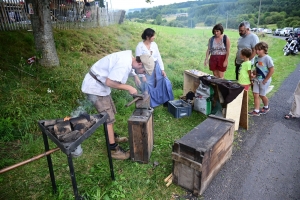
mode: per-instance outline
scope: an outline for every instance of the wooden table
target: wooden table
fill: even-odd
[[[225,109],[223,113],[223,117],[227,119],[233,119],[235,122],[235,130],[238,130],[239,126],[240,126],[248,130],[248,93],[247,91],[243,91],[231,102],[227,104]],[[210,74],[201,71],[195,70],[186,70],[185,69],[184,74],[183,94],[184,96],[190,91],[191,91],[195,93],[200,83],[200,77],[210,75]],[[219,99],[220,103],[222,103],[223,99],[223,98],[219,90],[217,85],[213,86],[215,93]]]

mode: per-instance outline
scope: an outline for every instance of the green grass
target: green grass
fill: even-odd
[[[195,69],[210,72],[203,64],[208,41],[211,34],[211,29],[194,29],[166,27],[125,22],[124,24],[94,29],[61,31],[54,31],[56,45],[61,65],[55,68],[43,68],[35,64],[31,66],[26,63],[26,59],[35,55],[32,33],[19,31],[13,32],[2,32],[0,36],[0,54],[2,61],[0,68],[1,93],[0,98],[0,169],[30,158],[36,155],[43,153],[44,149],[41,133],[37,125],[37,120],[61,118],[68,115],[77,108],[84,99],[80,89],[83,78],[92,64],[105,55],[117,51],[128,49],[134,50],[141,37],[142,32],[145,28],[150,27],[156,30],[156,40],[165,65],[165,70],[173,85],[173,89],[176,100],[182,95],[183,79],[183,71],[187,69]],[[102,126],[87,140],[82,143],[84,153],[80,158],[74,159],[74,163],[79,193],[91,199],[173,199],[172,194],[186,194],[183,189],[173,184],[167,188],[163,180],[172,172],[172,161],[171,156],[172,146],[175,140],[180,138],[204,120],[207,117],[194,111],[188,118],[175,119],[163,106],[155,108],[154,117],[154,147],[149,164],[140,164],[129,160],[123,161],[113,161],[116,181],[111,181],[103,131]],[[56,181],[59,189],[58,194],[52,194],[51,184],[46,159],[44,158],[0,175],[0,199],[73,199],[73,195],[66,155],[59,151],[52,155]],[[282,49],[286,41],[280,39],[275,39],[269,36],[259,38],[269,44],[269,55],[274,59],[275,71],[272,84],[276,87],[269,95],[273,95],[282,82],[295,68],[300,61],[299,56],[283,56]],[[125,108],[125,104],[132,99],[126,92],[113,90],[113,96],[118,112],[115,126],[116,132],[124,136],[128,135],[127,122],[135,107]],[[238,32],[233,30],[225,30],[231,41],[231,50],[228,69],[225,75],[225,79],[234,79],[234,60],[238,36]],[[152,167],[154,160],[160,164],[156,167]],[[50,148],[55,148],[54,144],[50,141]],[[122,146],[129,148],[128,143]],[[238,147],[238,139],[234,143]],[[48,88],[54,92],[48,93]],[[93,108],[92,113],[96,112]]]

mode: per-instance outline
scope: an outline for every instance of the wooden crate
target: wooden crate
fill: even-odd
[[[153,109],[149,110],[150,109],[136,109],[130,118],[129,117],[128,124],[129,138],[130,152],[131,160],[143,163],[148,163],[153,149],[153,117],[152,115]]]
[[[232,146],[234,135],[234,122],[235,121],[211,115],[208,118],[195,128],[173,144],[172,158],[173,160],[173,183],[174,183],[190,191],[195,195],[201,195],[205,190],[224,164],[230,157],[232,153]]]

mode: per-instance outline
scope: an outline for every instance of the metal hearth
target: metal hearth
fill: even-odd
[[[88,138],[95,132],[97,128],[103,124],[106,142],[108,156],[110,168],[111,176],[112,180],[115,180],[112,161],[111,154],[109,147],[109,141],[108,136],[107,125],[106,121],[109,115],[105,112],[95,115],[91,115],[96,119],[96,123],[86,131],[86,132],[73,142],[67,144],[60,141],[51,133],[50,132],[45,125],[48,121],[54,121],[52,120],[42,120],[38,121],[38,124],[42,132],[45,149],[46,152],[49,151],[49,147],[48,138],[54,142],[61,150],[63,152],[67,155],[67,157],[70,173],[75,199],[82,199],[82,198],[79,194],[78,196],[78,191],[75,174],[73,162],[71,152],[75,150],[77,146],[81,144],[82,142]],[[52,184],[53,192],[56,193],[57,189],[53,168],[52,160],[50,155],[51,154],[47,155],[47,159],[50,176]],[[58,119],[55,121],[60,122],[58,121],[63,121],[63,119]]]

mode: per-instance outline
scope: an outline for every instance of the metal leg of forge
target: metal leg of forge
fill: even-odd
[[[82,198],[82,197],[78,195],[78,191],[77,184],[76,180],[74,167],[72,158],[71,153],[67,155],[68,162],[70,173],[73,189],[74,194],[75,196],[75,200],[83,199]],[[107,124],[106,122],[102,125],[104,125],[104,130],[106,142],[107,149],[109,162],[111,175],[112,180],[115,180],[114,172],[113,167],[112,159],[110,150],[109,145],[108,132],[107,128]],[[57,192],[57,188],[54,175],[53,166],[52,162],[51,155],[47,155],[47,159],[49,171],[51,179],[53,191],[55,193]],[[42,131],[45,150],[46,152],[49,151],[49,145],[47,135],[43,132]]]
[[[49,171],[52,184],[53,192],[56,193],[57,189],[56,185],[55,180],[54,174],[52,161],[50,153],[48,156],[47,154],[47,159]],[[43,131],[42,136],[43,134],[43,139],[45,148],[45,152],[49,151],[49,145],[47,136]]]
[[[75,200],[80,199],[82,198],[78,196],[78,190],[76,180],[74,169],[73,160],[72,162],[72,157],[71,153],[67,155],[69,168],[70,172],[71,179],[73,188],[73,191],[75,196]]]
[[[108,135],[107,124],[105,121],[104,126],[104,130],[106,142],[107,150],[109,161],[110,168],[111,174],[112,181],[113,180],[115,180],[114,172],[113,167],[112,159],[110,150],[109,145],[109,140]]]

